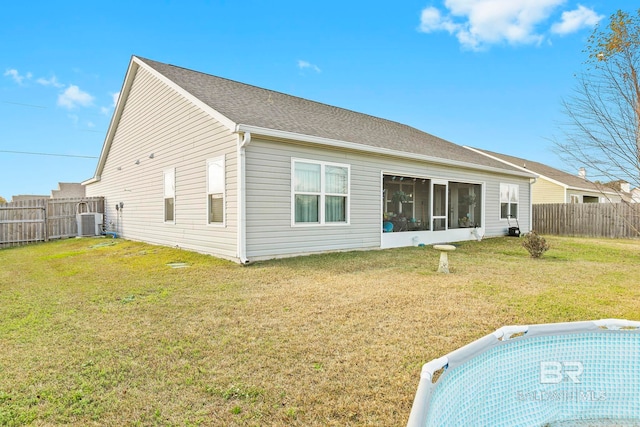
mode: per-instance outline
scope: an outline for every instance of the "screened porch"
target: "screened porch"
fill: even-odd
[[[433,232],[443,232],[465,229],[464,237],[469,234],[469,229],[482,228],[483,218],[482,184],[478,183],[386,174],[383,177],[382,200],[382,224],[383,238],[390,244],[383,247],[409,245],[415,242],[414,236],[426,243],[434,240],[427,235]],[[401,233],[412,233],[412,241],[407,242],[402,237],[390,237]],[[457,234],[464,234],[459,231],[451,234],[451,242],[455,239]],[[440,234],[435,240],[448,240]]]

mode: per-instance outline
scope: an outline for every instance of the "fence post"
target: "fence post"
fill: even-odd
[[[49,206],[49,202],[47,200],[44,207],[44,235],[44,241],[47,242],[49,241],[49,231],[48,233],[49,228],[48,215]]]

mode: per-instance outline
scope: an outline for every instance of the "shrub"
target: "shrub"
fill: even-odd
[[[535,231],[531,231],[531,232],[525,235],[523,241],[522,246],[528,251],[532,258],[540,258],[550,247],[544,238],[536,233]]]

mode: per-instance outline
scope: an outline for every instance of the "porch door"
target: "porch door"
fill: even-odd
[[[431,193],[432,197],[431,203],[432,209],[432,230],[434,231],[447,230],[448,183],[447,181],[442,181],[432,180],[432,189]]]

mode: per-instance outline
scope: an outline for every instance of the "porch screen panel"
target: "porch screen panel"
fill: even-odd
[[[481,208],[481,185],[462,182],[449,182],[449,220],[448,224],[450,228],[471,227],[480,226],[482,217]]]
[[[447,184],[433,184],[433,213],[432,217],[433,221],[433,231],[447,230]]]
[[[434,184],[433,189],[434,187],[434,213],[433,211],[434,216],[447,216],[446,201],[446,195],[447,189],[446,185]]]

